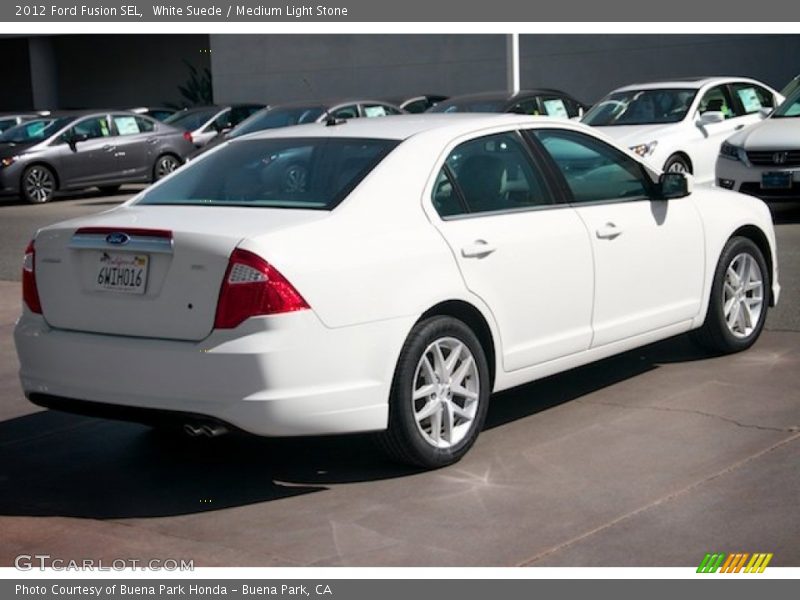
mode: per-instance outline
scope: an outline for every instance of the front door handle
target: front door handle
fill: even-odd
[[[462,256],[466,258],[481,258],[487,256],[495,251],[497,248],[481,238],[466,246],[462,247],[461,252]]]
[[[734,129],[735,130],[737,131],[743,129],[745,126],[745,124],[738,124],[740,125],[736,125]]]
[[[108,144],[107,144],[103,146],[102,145],[102,150],[106,151],[107,152],[112,152],[116,150],[116,146]]]
[[[616,223],[611,222],[607,222],[605,225],[600,227],[596,230],[596,234],[599,239],[614,239],[620,235],[624,231],[615,224]]]

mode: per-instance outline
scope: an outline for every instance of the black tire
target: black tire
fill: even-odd
[[[171,154],[163,154],[156,159],[153,169],[152,177],[154,182],[168,175],[182,165],[182,161],[176,156]]]
[[[667,160],[664,165],[664,172],[680,172],[692,174],[692,170],[688,160],[683,156],[679,154],[672,154]]]
[[[41,204],[51,201],[57,189],[57,180],[54,172],[48,166],[38,164],[30,166],[24,171],[20,181],[20,192],[23,198],[28,202],[34,204]]]
[[[119,185],[107,185],[103,186],[98,186],[98,190],[104,195],[112,195],[118,192],[121,186]]]
[[[388,429],[377,436],[378,445],[395,461],[431,469],[445,466],[456,462],[464,456],[476,440],[483,426],[487,412],[491,385],[488,365],[485,353],[478,339],[471,329],[461,321],[451,317],[437,316],[422,321],[413,328],[404,345],[399,358],[392,384],[389,402],[389,418]],[[446,448],[436,447],[426,439],[415,417],[415,402],[427,403],[432,401],[426,398],[415,401],[411,398],[419,376],[418,369],[424,355],[434,342],[453,339],[464,345],[471,355],[476,369],[477,381],[472,381],[470,385],[477,386],[477,403],[472,420],[467,427],[463,427],[463,438]],[[462,402],[466,405],[467,400],[463,397]]]
[[[708,310],[704,323],[701,328],[692,333],[693,339],[701,346],[716,353],[725,354],[742,351],[753,345],[761,333],[765,322],[771,293],[771,275],[762,252],[752,240],[742,237],[732,237],[723,248],[713,279]],[[739,331],[738,335],[732,331],[725,314],[726,292],[726,285],[728,269],[736,258],[745,255],[752,257],[759,269],[762,283],[760,312],[755,323],[751,323],[751,330],[747,332]],[[744,293],[744,303],[754,298],[747,294],[755,294],[755,290]],[[746,320],[744,312],[740,307],[739,311]]]

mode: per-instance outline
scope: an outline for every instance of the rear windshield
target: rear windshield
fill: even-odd
[[[218,113],[222,109],[216,108],[208,108],[206,109],[194,109],[187,111],[182,111],[174,114],[166,118],[164,122],[173,126],[181,128],[188,131],[193,131],[199,128]]]
[[[500,99],[478,99],[468,100],[464,100],[443,102],[436,105],[429,109],[428,112],[435,113],[451,113],[455,112],[486,113],[501,113],[505,111],[507,101]]]
[[[238,140],[182,168],[167,180],[144,193],[137,203],[148,205],[184,205],[241,206],[332,210],[399,142],[395,140],[344,138],[285,138],[275,139]]]
[[[229,132],[231,138],[263,130],[313,122],[322,115],[325,109],[320,106],[305,106],[301,107],[264,109],[252,115]]]

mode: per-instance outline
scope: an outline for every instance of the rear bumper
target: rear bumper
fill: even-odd
[[[412,324],[411,319],[396,319],[338,329],[326,328],[311,311],[248,320],[235,330],[217,331],[200,343],[91,334],[52,329],[41,316],[25,312],[15,328],[14,337],[21,365],[20,377],[24,393],[35,403],[79,413],[146,422],[186,417],[223,422],[252,434],[268,436],[314,435],[385,430],[388,418],[388,398],[392,375],[402,344]]]

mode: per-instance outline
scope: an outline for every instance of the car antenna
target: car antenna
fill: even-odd
[[[331,115],[326,119],[325,124],[327,126],[335,126],[347,123],[347,119],[341,118],[337,118]]]

